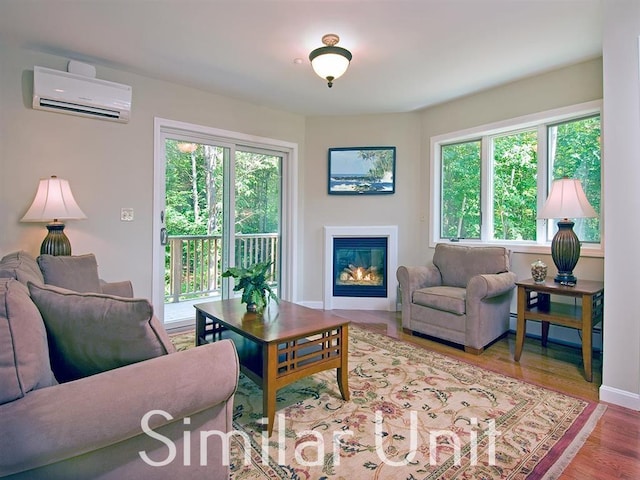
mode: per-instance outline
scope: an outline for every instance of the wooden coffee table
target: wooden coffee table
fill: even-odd
[[[240,303],[239,299],[226,300],[196,304],[196,346],[230,337],[236,345],[242,372],[263,389],[263,415],[267,420],[268,436],[272,434],[275,415],[277,390],[295,381],[321,371],[336,368],[338,386],[343,399],[349,401],[348,378],[348,320],[334,315],[327,311],[308,308],[287,301],[272,302],[262,315],[247,312],[245,304]]]

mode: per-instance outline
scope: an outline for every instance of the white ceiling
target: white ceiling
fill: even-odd
[[[100,66],[107,66],[165,80],[283,110],[308,115],[407,112],[535,74],[601,56],[602,0],[0,0],[0,41],[94,64],[101,78]],[[335,32],[341,39],[339,45],[350,50],[354,56],[347,73],[330,88],[312,71],[307,54],[321,45],[322,35]],[[304,60],[302,64],[294,64],[296,57]]]

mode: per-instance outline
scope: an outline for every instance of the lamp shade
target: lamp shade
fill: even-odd
[[[45,179],[41,179],[34,199],[30,207],[21,220],[23,222],[48,222],[52,220],[79,219],[83,219],[87,218],[76,202],[71,191],[68,181],[52,176],[51,178]]]
[[[316,74],[322,78],[327,80],[329,87],[332,87],[334,80],[342,76],[346,71],[352,58],[352,53],[343,48],[335,46],[339,40],[338,36],[334,34],[326,34],[322,39],[325,46],[314,50],[309,54],[309,59]]]
[[[596,217],[597,214],[587,199],[581,184],[579,180],[575,179],[563,178],[553,182],[551,192],[540,213],[539,218],[555,219],[564,218],[579,218]]]

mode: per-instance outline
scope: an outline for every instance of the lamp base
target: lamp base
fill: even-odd
[[[64,223],[60,222],[53,222],[46,225],[48,233],[42,243],[40,251],[41,254],[48,254],[56,256],[67,256],[71,255],[71,247],[69,239],[64,233]]]
[[[553,280],[557,283],[575,283],[577,282],[577,278],[570,272],[569,273],[565,273],[561,274],[559,272]]]
[[[553,280],[558,283],[565,282],[573,283],[577,282],[577,278],[573,275],[573,271],[579,259],[581,246],[578,238],[573,230],[574,222],[567,219],[558,222],[558,229],[551,243],[551,252],[553,261],[557,268],[558,274]]]

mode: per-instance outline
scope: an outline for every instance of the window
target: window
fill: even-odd
[[[492,200],[493,208],[493,239],[535,241],[536,237],[537,167],[537,130],[528,130],[521,132],[499,136],[491,139],[491,147],[493,151],[493,196]]]
[[[433,196],[432,221],[434,242],[445,241],[461,241],[504,244],[525,251],[530,247],[548,245],[556,231],[556,222],[537,218],[550,190],[553,180],[565,177],[580,179],[587,198],[600,216],[588,219],[574,219],[576,223],[574,230],[586,248],[601,249],[601,188],[600,101],[586,104],[530,116],[462,132],[457,132],[432,138],[432,188]]]
[[[600,114],[590,117],[548,126],[549,171],[551,171],[553,180],[566,177],[579,179],[585,192],[586,197],[599,215],[601,215],[601,154],[600,139],[601,133]],[[587,219],[575,219],[576,224],[574,230],[582,242],[600,243],[601,234],[600,219],[596,217]],[[550,228],[546,238],[551,239],[553,235]]]
[[[481,161],[481,144],[479,140],[472,141],[442,146],[441,169],[442,173],[441,196],[441,227],[442,237],[449,238],[480,238],[481,211],[480,206],[481,177],[480,173]]]

